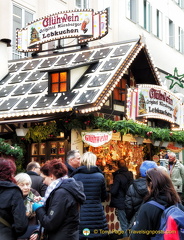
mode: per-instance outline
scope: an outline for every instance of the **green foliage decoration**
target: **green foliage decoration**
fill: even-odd
[[[8,143],[6,143],[4,139],[0,138],[0,152],[2,155],[11,156],[15,158],[15,159],[19,161],[20,160],[23,158],[23,151],[21,147],[16,144],[13,146]]]
[[[114,121],[111,119],[106,119],[101,117],[97,117],[92,114],[87,115],[82,115],[66,117],[53,122],[51,122],[45,125],[37,125],[34,127],[30,128],[25,138],[29,141],[38,142],[48,139],[50,134],[57,136],[60,132],[68,133],[67,132],[73,129],[84,130],[87,128],[94,129],[98,129],[102,131],[108,131],[119,132],[123,135],[128,134],[132,134],[133,136],[137,136],[153,140],[167,141],[172,142],[176,142],[180,144],[184,144],[184,131],[172,131],[167,128],[159,128],[155,127],[155,128],[147,126],[146,124],[142,124],[137,122],[133,120],[126,120]]]
[[[133,136],[137,136],[153,140],[176,142],[183,144],[184,144],[184,132],[182,131],[171,131],[170,129],[166,128],[156,128],[150,127],[144,124],[138,123],[133,120],[126,120],[114,121],[110,119],[100,118],[102,117],[94,117],[93,115],[89,115],[87,116],[83,116],[83,118],[79,117],[77,117],[74,119],[64,120],[60,119],[60,124],[69,130],[74,129],[83,129],[88,126],[89,127],[93,129],[99,129],[102,131],[110,131],[119,132],[123,135],[128,134],[132,134]],[[88,125],[86,119],[88,119],[89,124]]]
[[[50,122],[46,124],[40,124],[33,127],[30,127],[28,132],[25,137],[26,140],[36,142],[40,142],[49,138],[50,135],[58,135],[56,122]]]

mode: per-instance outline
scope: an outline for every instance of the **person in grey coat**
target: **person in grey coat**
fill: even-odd
[[[173,184],[175,189],[181,197],[183,189],[184,175],[184,167],[182,163],[180,161],[176,159],[176,154],[172,152],[169,152],[168,154],[168,158],[170,158],[166,161],[166,165],[165,166],[168,171],[169,174],[171,178],[171,180]]]

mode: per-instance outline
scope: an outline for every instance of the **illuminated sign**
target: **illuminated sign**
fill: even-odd
[[[181,121],[181,108],[180,99],[175,96],[172,92],[165,90],[162,87],[154,85],[138,85],[137,98],[137,107],[136,111],[138,117],[157,118],[165,120],[180,125]]]
[[[93,132],[83,132],[81,133],[83,142],[87,143],[89,145],[94,147],[98,147],[105,144],[105,143],[109,142],[112,138],[112,131],[108,132],[105,132],[95,131]]]
[[[66,38],[78,38],[78,42],[81,43],[95,40],[103,37],[107,34],[108,30],[107,17],[107,10],[102,11],[94,13],[94,10],[76,10],[74,11],[68,11],[60,12],[56,14],[50,15],[34,21],[28,24],[27,27],[19,30],[17,30],[17,50],[22,52],[35,51],[39,51],[39,45],[48,42]]]

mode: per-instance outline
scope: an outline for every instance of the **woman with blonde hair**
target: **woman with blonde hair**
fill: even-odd
[[[91,152],[85,152],[82,157],[81,162],[81,166],[73,173],[73,177],[78,181],[82,181],[84,188],[84,192],[86,196],[86,202],[81,206],[80,215],[80,223],[79,227],[80,233],[80,239],[86,239],[83,230],[85,229],[89,229],[90,233],[87,237],[87,239],[107,239],[108,235],[103,233],[108,231],[107,222],[101,202],[106,201],[107,195],[105,181],[102,171],[96,166],[96,162],[97,158],[96,155]]]
[[[96,155],[90,152],[85,152],[87,153],[84,153],[82,158],[81,161],[81,166],[85,166],[89,169],[91,168],[89,167],[96,166],[96,162],[97,158]]]

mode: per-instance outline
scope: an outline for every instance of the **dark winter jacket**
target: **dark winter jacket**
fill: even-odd
[[[27,196],[23,196],[24,202],[24,204],[26,208],[26,214],[28,218],[28,226],[27,230],[24,235],[21,236],[17,239],[20,240],[27,240],[28,238],[28,236],[30,236],[35,232],[39,232],[39,228],[40,228],[38,221],[36,217],[36,213],[32,211],[32,206],[33,202],[28,198],[34,199],[35,196],[40,196],[40,195],[36,190],[31,188],[29,194]]]
[[[149,202],[145,203],[140,207],[136,221],[136,224],[133,226],[131,234],[131,240],[149,240],[155,235],[154,232],[155,230],[159,230],[161,218],[161,216],[163,212],[163,210],[158,207],[148,203]],[[150,200],[154,200],[163,205],[167,208],[169,206],[164,196],[160,196],[160,197],[156,199],[152,199]],[[136,232],[132,232],[134,231],[138,231],[140,230],[144,230],[145,233],[143,234],[142,235],[140,231],[138,234],[132,234]],[[183,211],[183,208],[181,204],[180,207]]]
[[[127,192],[125,199],[125,208],[126,216],[128,220],[129,222],[138,210],[143,201],[144,198],[147,193],[148,189],[147,191],[146,179],[144,178],[141,178],[134,180],[132,184],[130,186]]]
[[[85,195],[83,191],[83,186],[81,182],[77,182],[72,178],[67,179],[63,179],[60,185],[50,193],[50,195],[47,200],[45,207],[38,208],[36,211],[37,216],[42,226],[44,227],[48,237],[48,240],[78,240],[79,238],[79,229],[78,231],[79,223],[79,219],[80,205],[84,203],[85,199]]]
[[[124,204],[126,192],[129,186],[132,182],[133,180],[133,176],[132,172],[128,171],[128,169],[127,167],[123,167],[113,173],[114,180],[112,185],[110,187],[111,198],[110,207],[112,207],[122,210],[126,209]]]
[[[88,170],[86,166],[81,166],[74,172],[74,176],[73,176],[77,181],[81,181],[83,183],[84,187],[84,191],[86,196],[86,200],[84,204],[84,205],[81,206],[80,217],[80,227],[79,225],[80,233],[80,238],[84,237],[83,232],[82,234],[83,229],[87,228],[90,230],[90,234],[86,237],[90,239],[93,238],[105,237],[105,234],[100,233],[100,229],[103,230],[108,230],[106,218],[104,212],[103,206],[102,206],[101,202],[106,200],[107,196],[105,181],[104,177],[100,169],[96,166],[94,166],[89,169]],[[93,231],[96,230],[96,232]]]
[[[26,216],[26,210],[24,204],[22,193],[19,187],[13,183],[12,183],[8,181],[0,181],[0,216],[8,222],[12,227],[13,228],[10,228],[1,223],[0,224],[0,239],[3,240],[14,240],[19,236],[23,234],[26,230],[28,225],[28,220]]]
[[[68,172],[68,176],[70,177],[76,169],[71,166],[71,165],[66,162],[65,165],[67,166]]]
[[[31,177],[32,183],[31,187],[37,191],[42,197],[44,197],[46,189],[47,189],[47,185],[43,184],[43,178],[35,172],[32,171],[28,171],[27,174]]]

